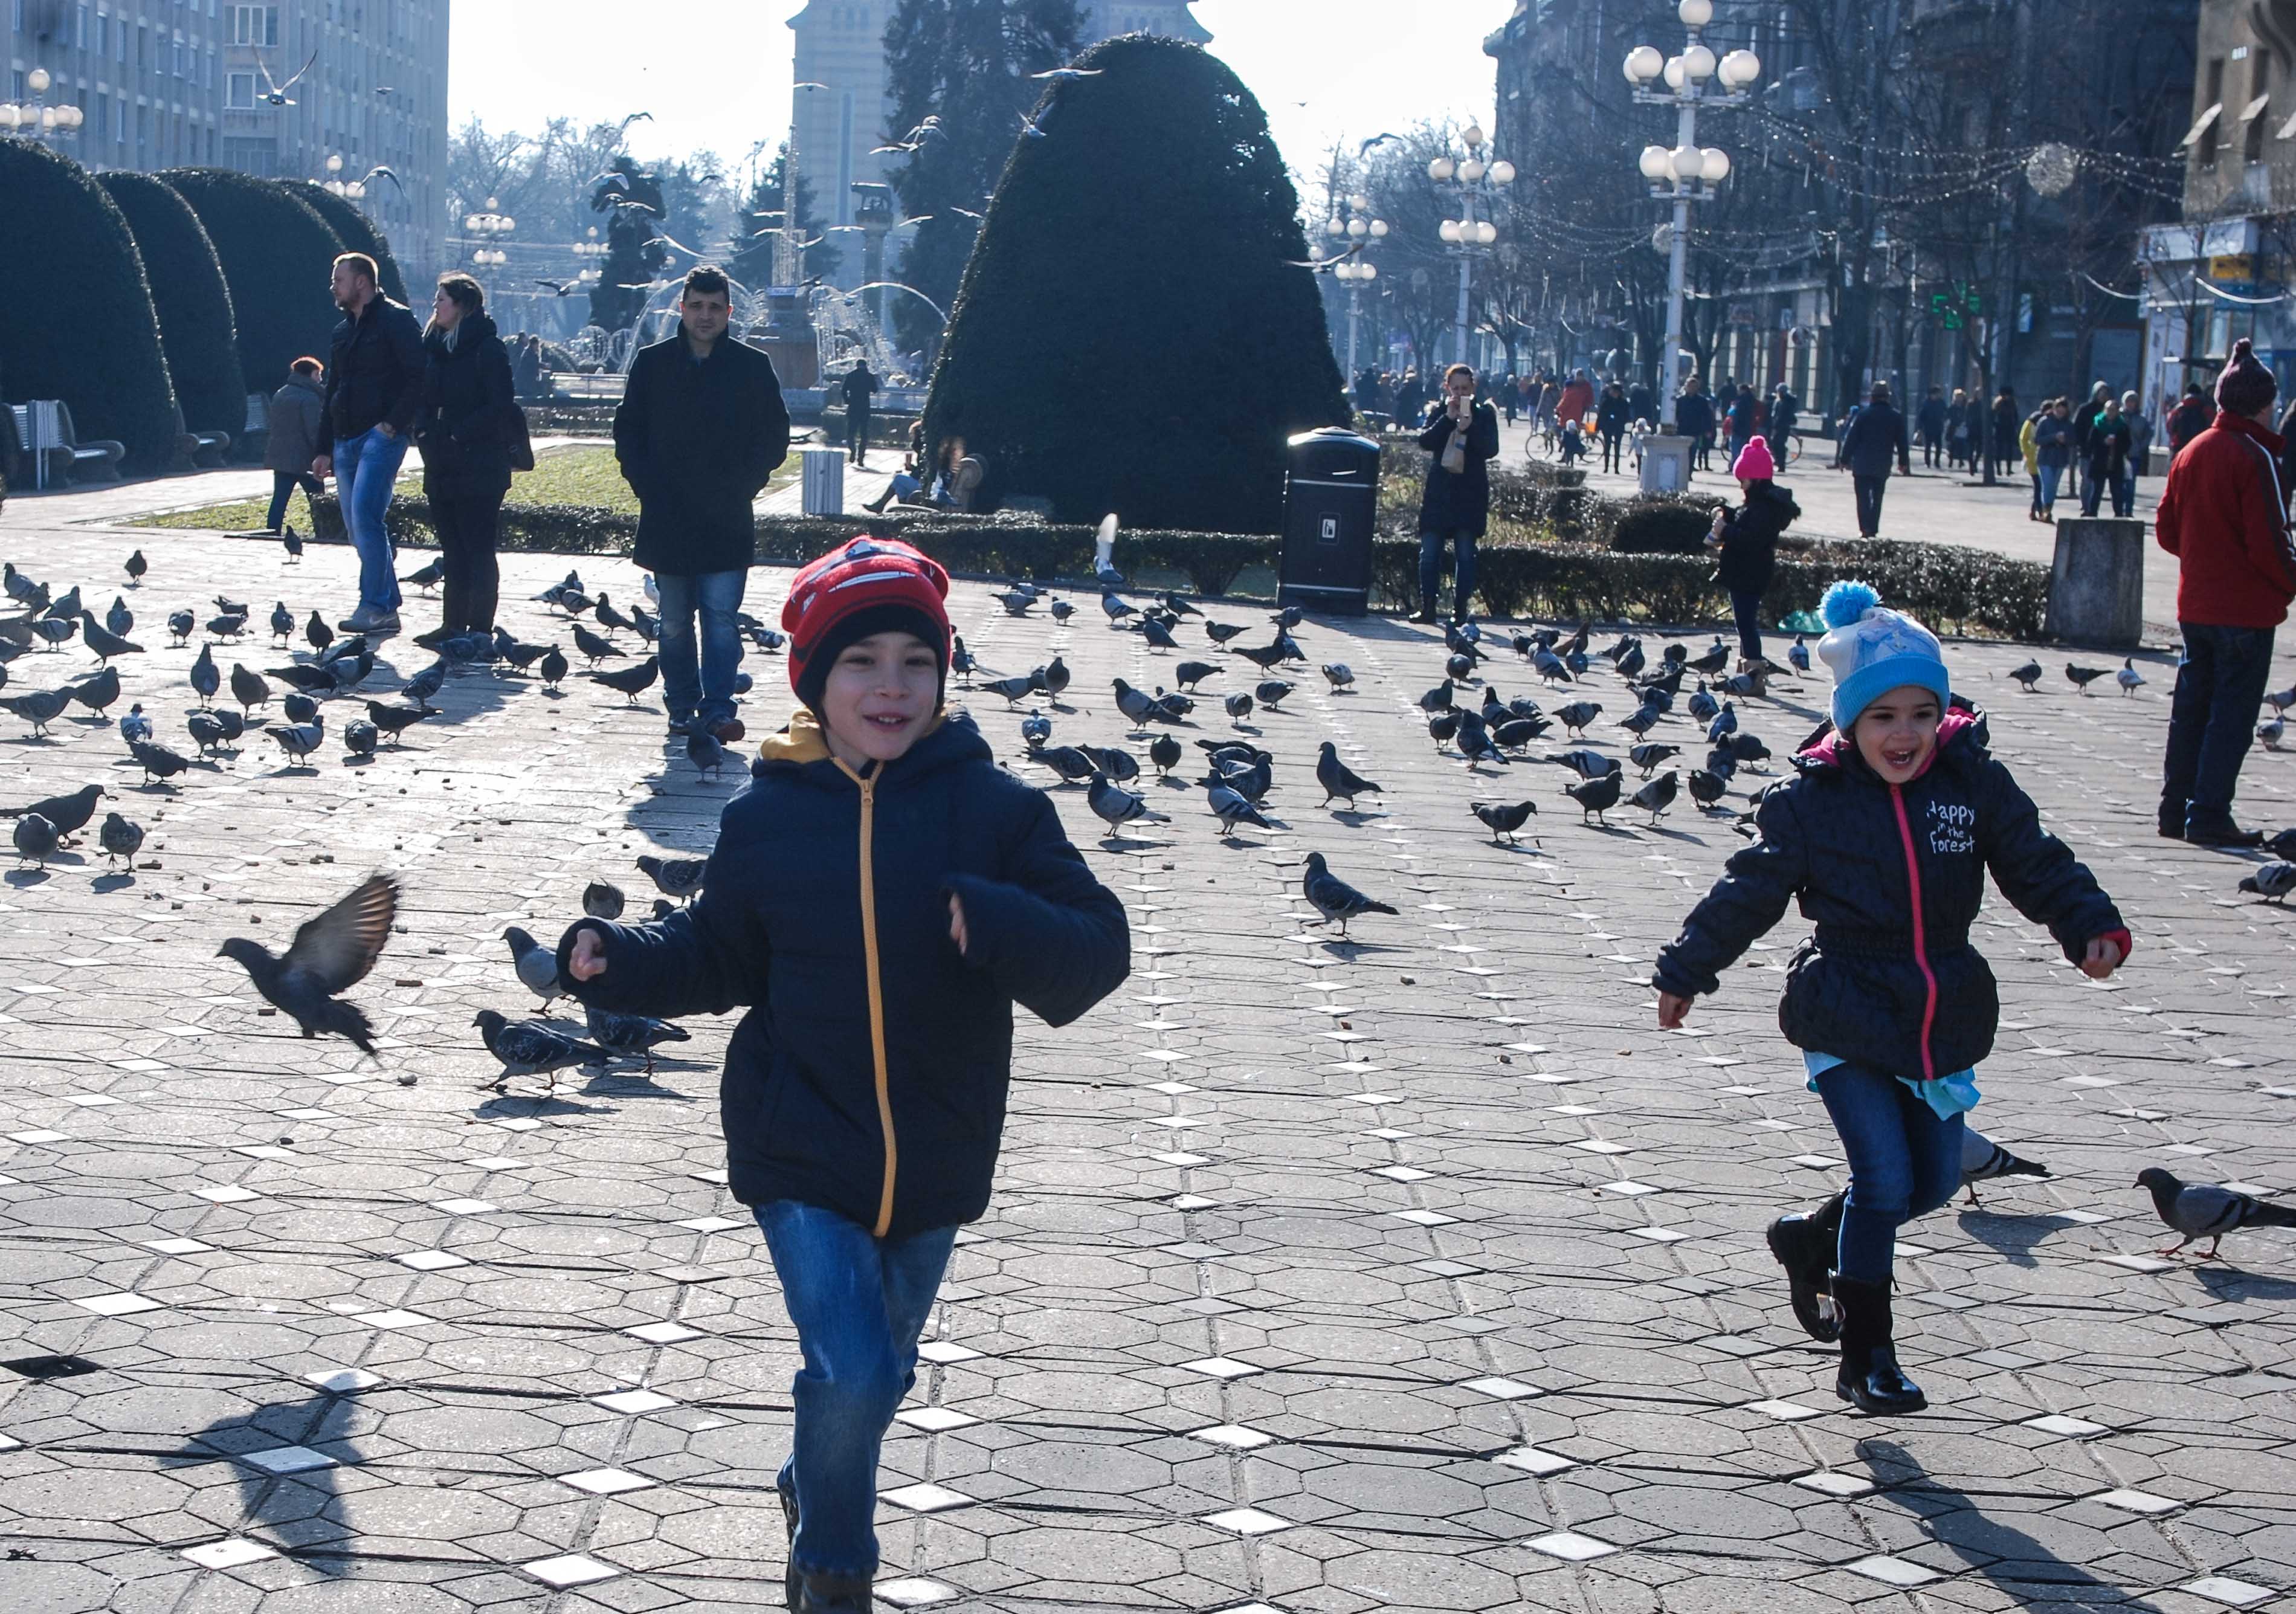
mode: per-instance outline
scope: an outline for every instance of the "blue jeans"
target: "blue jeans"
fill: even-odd
[[[1450,539],[1456,553],[1454,587],[1455,619],[1467,618],[1475,578],[1475,534],[1464,528],[1440,531],[1424,531],[1421,534],[1420,595],[1423,610],[1433,612],[1446,537]]]
[[[324,490],[318,479],[307,470],[300,471],[273,471],[274,490],[265,524],[267,531],[281,532],[292,492],[297,486],[302,486],[308,498],[316,499]]]
[[[1964,1118],[1944,1118],[1896,1077],[1847,1062],[1820,1072],[1814,1079],[1847,1155],[1851,1177],[1841,1223],[1836,1268],[1843,1276],[1866,1282],[1887,1283],[1891,1274],[1895,1229],[1947,1203],[1959,1185]]]
[[[914,1383],[917,1344],[951,1252],[957,1228],[949,1225],[896,1240],[877,1241],[865,1227],[832,1210],[785,1199],[754,1207],[799,1340],[804,1366],[792,1381],[793,1421],[791,1452],[777,1477],[777,1487],[796,1497],[800,1523],[791,1558],[805,1573],[864,1577],[874,1572],[879,1556],[873,1526],[880,1442],[903,1397]]]
[[[658,651],[669,715],[674,719],[695,717],[707,727],[734,717],[734,684],[742,658],[742,638],[736,618],[743,601],[747,571],[739,569],[700,574],[655,573],[660,611]],[[699,620],[699,658],[697,666],[696,617]]]
[[[2124,519],[2133,518],[2136,487],[2136,474],[2129,471],[2115,479],[2112,490],[2112,504],[2115,516]]]
[[[384,435],[375,428],[353,438],[335,439],[332,462],[340,505],[349,537],[360,561],[360,604],[372,611],[397,612],[401,598],[385,516],[407,446],[404,437]]]
[[[2038,508],[2045,514],[2051,513],[2058,495],[2060,484],[2065,466],[2043,463],[2038,467],[2039,484]]]
[[[2159,816],[2163,831],[2184,832],[2225,829],[2232,824],[2232,804],[2240,768],[2251,742],[2270,670],[2274,629],[2183,623],[2185,651],[2175,684],[2164,763],[2164,785]]]

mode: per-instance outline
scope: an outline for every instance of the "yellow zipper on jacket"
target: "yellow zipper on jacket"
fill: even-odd
[[[858,842],[859,895],[873,1070],[874,1092],[883,1143],[883,1162],[880,1201],[872,1235],[881,1239],[887,1235],[892,1214],[898,1161],[898,1144],[890,1098],[889,1067],[873,890],[873,788],[883,764],[871,776],[864,776],[839,758],[835,764],[855,780],[860,793]]]

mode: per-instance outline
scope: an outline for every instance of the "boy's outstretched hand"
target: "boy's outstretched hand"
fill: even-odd
[[[2087,943],[2085,955],[2079,966],[2084,974],[2094,979],[2103,980],[2113,973],[2122,960],[2122,954],[2117,943],[2106,937],[2096,937]]]
[[[586,929],[578,932],[569,957],[569,971],[577,981],[591,981],[604,973],[607,966],[606,952],[599,934],[594,930]]]
[[[1693,1002],[1691,998],[1661,991],[1659,995],[1658,1007],[1658,1023],[1660,1028],[1669,1029],[1679,1028],[1683,1025]]]
[[[949,935],[962,956],[966,952],[967,938],[964,917],[960,898],[953,892],[949,897],[950,927]]]

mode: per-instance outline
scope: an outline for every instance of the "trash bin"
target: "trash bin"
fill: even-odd
[[[843,471],[848,456],[845,448],[808,447],[801,449],[802,511],[806,515],[835,517],[844,514]]]
[[[2068,517],[2056,522],[2054,553],[2046,608],[2046,632],[2056,641],[2125,651],[2137,648],[2142,635],[2145,522],[2137,520]]]
[[[1373,546],[1380,452],[1379,444],[1348,429],[1330,426],[1288,438],[1285,509],[1279,568],[1279,602],[1331,613],[1361,615],[1366,611],[1373,578]]]

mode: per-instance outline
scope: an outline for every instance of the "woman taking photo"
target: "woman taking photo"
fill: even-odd
[[[1744,492],[1739,509],[1718,508],[1706,543],[1720,552],[1716,576],[1729,593],[1740,642],[1742,672],[1762,660],[1759,604],[1775,570],[1777,537],[1801,513],[1795,500],[1774,482],[1775,463],[1767,439],[1755,436],[1742,449],[1732,470]]]
[[[440,626],[414,641],[429,649],[458,634],[491,631],[499,586],[496,552],[500,507],[511,481],[510,449],[518,410],[508,354],[484,307],[484,292],[473,277],[451,272],[440,277],[424,340],[426,367],[423,399],[413,436],[422,455],[425,493],[442,553],[443,599]]]

